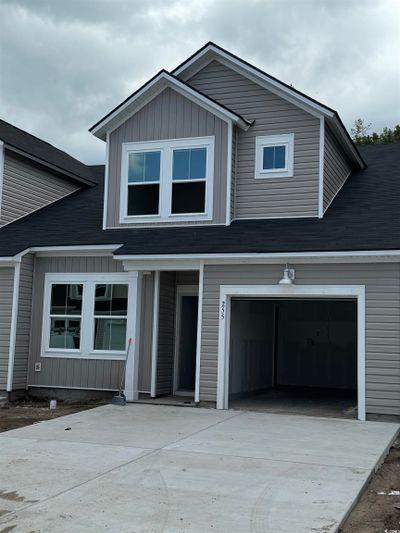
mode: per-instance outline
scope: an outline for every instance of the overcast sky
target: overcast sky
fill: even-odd
[[[162,68],[171,70],[210,39],[280,79],[337,110],[349,129],[356,118],[361,117],[371,123],[373,131],[400,123],[400,0],[80,0],[0,0],[0,117],[48,141],[88,164],[104,162],[104,143],[88,133],[88,128]]]

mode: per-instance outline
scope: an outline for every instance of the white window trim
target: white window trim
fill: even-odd
[[[127,273],[102,273],[96,274],[76,273],[72,274],[68,273],[46,273],[45,280],[43,306],[42,331],[41,344],[41,357],[47,357],[75,359],[125,360],[126,351],[111,351],[95,350],[93,340],[95,319],[94,316],[94,293],[96,284],[128,284],[128,303],[126,337],[126,347],[129,336],[129,325],[132,318],[132,309],[129,303],[129,292],[131,291],[132,281]],[[81,340],[80,349],[71,349],[49,348],[50,322],[50,312],[51,290],[52,285],[61,283],[64,284],[84,284],[83,294],[81,320]]]
[[[286,177],[293,177],[294,155],[294,133],[289,134],[261,136],[257,136],[255,142],[255,179],[266,179]],[[283,144],[286,148],[286,165],[284,169],[263,169],[262,165],[263,163],[263,148],[277,146],[282,146]]]
[[[178,221],[195,221],[212,220],[213,212],[214,155],[214,149],[215,139],[213,135],[206,137],[201,137],[178,139],[170,139],[154,141],[122,143],[120,191],[120,224],[133,223],[163,222]],[[173,150],[183,148],[198,148],[203,147],[207,149],[205,206],[205,213],[191,213],[171,214],[172,191],[172,164]],[[128,215],[127,210],[128,188],[128,152],[161,150],[159,192],[159,215]]]

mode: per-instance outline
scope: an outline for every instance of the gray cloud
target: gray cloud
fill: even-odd
[[[104,161],[104,144],[87,132],[89,127],[161,68],[171,69],[210,39],[300,90],[338,110],[348,129],[356,117],[364,117],[376,130],[400,122],[400,22],[400,3],[396,0],[115,0],[2,0],[0,7],[0,104],[1,117],[45,139],[87,163],[98,163]]]

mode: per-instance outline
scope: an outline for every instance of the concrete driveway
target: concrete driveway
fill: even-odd
[[[336,531],[361,489],[395,437],[399,426],[392,424],[260,413],[133,404],[125,407],[109,405],[0,434],[0,532],[119,532],[211,532],[300,533]]]

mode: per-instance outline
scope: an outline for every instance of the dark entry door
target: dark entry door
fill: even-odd
[[[197,331],[198,296],[192,295],[187,295],[181,294],[179,322],[179,343],[177,377],[177,391],[194,391],[195,385],[196,355]]]

